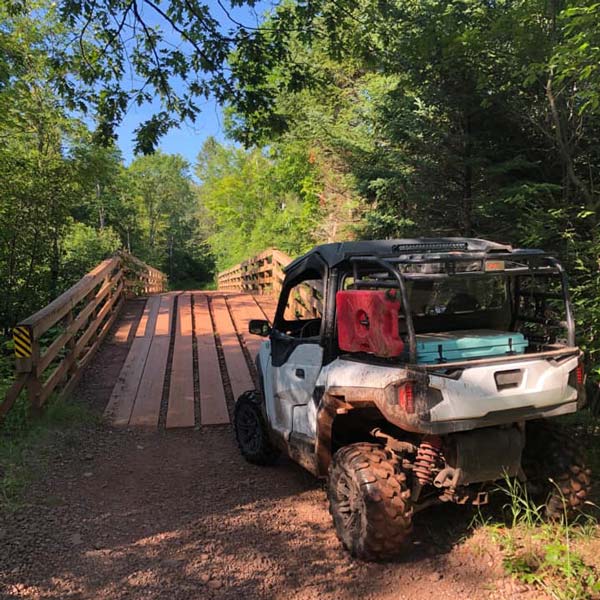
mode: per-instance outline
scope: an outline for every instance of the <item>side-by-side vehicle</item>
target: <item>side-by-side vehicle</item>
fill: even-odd
[[[250,332],[267,337],[256,360],[260,389],[243,394],[235,405],[235,430],[241,452],[251,463],[272,464],[282,450],[317,477],[327,477],[330,509],[338,536],[351,554],[369,560],[396,555],[408,539],[414,514],[433,503],[484,504],[497,481],[508,477],[520,480],[544,504],[548,517],[557,518],[582,508],[590,485],[590,473],[573,441],[551,419],[577,411],[585,403],[583,357],[575,342],[575,328],[566,275],[559,261],[542,251],[465,238],[422,239],[343,242],[319,246],[288,265],[272,327],[267,321],[251,321]]]

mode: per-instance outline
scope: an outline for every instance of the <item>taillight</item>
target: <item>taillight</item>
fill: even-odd
[[[572,387],[576,389],[580,392],[584,389],[585,379],[585,370],[584,365],[582,361],[580,361],[577,367],[570,372],[569,377],[568,384]]]
[[[407,413],[412,414],[415,412],[414,397],[414,385],[412,381],[407,381],[400,385],[399,385],[397,389],[398,393],[398,403],[401,408]]]

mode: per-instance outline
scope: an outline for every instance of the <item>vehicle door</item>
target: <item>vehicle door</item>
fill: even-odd
[[[324,270],[309,270],[293,280],[284,283],[271,334],[271,377],[272,391],[271,398],[272,406],[267,407],[273,427],[288,440],[292,433],[314,439],[315,433],[316,407],[312,399],[315,386],[323,362],[323,348],[321,343],[324,288]]]

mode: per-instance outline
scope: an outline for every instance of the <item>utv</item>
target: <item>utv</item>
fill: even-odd
[[[249,332],[267,337],[255,362],[261,389],[243,394],[236,402],[234,426],[240,451],[249,462],[271,465],[282,450],[314,475],[327,478],[329,505],[339,539],[356,558],[379,559],[396,555],[409,538],[413,514],[437,502],[484,505],[496,481],[509,477],[525,483],[551,519],[570,515],[584,504],[590,485],[590,471],[584,466],[575,443],[548,419],[577,411],[585,402],[582,354],[575,344],[574,322],[565,273],[559,261],[540,250],[522,249],[478,239],[444,238],[365,241],[321,245],[289,264],[272,326],[266,321],[251,321]]]

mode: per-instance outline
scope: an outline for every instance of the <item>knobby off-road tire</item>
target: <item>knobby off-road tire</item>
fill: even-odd
[[[259,465],[273,465],[280,455],[279,449],[272,444],[269,437],[268,428],[263,415],[260,404],[260,394],[253,390],[243,393],[237,400],[234,412],[234,428],[237,443],[241,453],[248,462]]]
[[[376,444],[359,443],[341,448],[334,456],[329,470],[328,489],[329,507],[337,534],[344,547],[355,557],[367,560],[380,560],[394,557],[401,552],[412,531],[412,509],[405,474],[395,472],[392,454]]]
[[[555,423],[540,420],[528,422],[526,426],[526,442],[523,459],[523,466],[526,474],[534,489],[534,500],[544,503],[545,516],[551,520],[571,519],[578,515],[585,503],[591,487],[591,470],[587,467],[578,442],[568,430]]]

